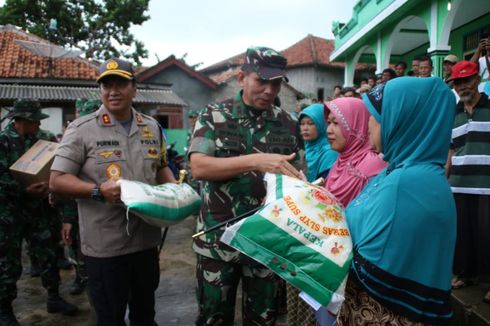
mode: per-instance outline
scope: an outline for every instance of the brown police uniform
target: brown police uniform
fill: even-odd
[[[140,181],[152,185],[156,184],[156,174],[159,169],[166,166],[165,149],[158,124],[153,118],[139,113],[133,109],[133,121],[129,135],[121,124],[117,122],[110,112],[102,106],[99,110],[87,116],[78,119],[70,124],[57,151],[52,170],[59,171],[77,176],[84,181],[100,184],[112,177],[119,177],[130,180]],[[78,199],[78,208],[80,220],[81,245],[83,254],[93,257],[110,257],[128,254],[159,246],[161,230],[144,222],[139,218],[130,213],[128,215],[123,205],[96,201],[90,198]]]

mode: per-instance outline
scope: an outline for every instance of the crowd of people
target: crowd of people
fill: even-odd
[[[345,291],[345,300],[337,316],[322,308],[316,312],[299,297],[299,290],[283,281],[271,270],[221,242],[224,226],[195,238],[192,245],[197,257],[196,275],[197,325],[234,325],[237,288],[242,285],[242,316],[244,325],[273,325],[287,307],[288,325],[449,324],[452,317],[450,290],[490,280],[489,212],[490,208],[490,102],[487,91],[490,44],[485,38],[470,61],[460,61],[453,55],[446,56],[443,64],[444,78],[432,77],[432,60],[428,57],[417,57],[408,73],[406,63],[401,62],[362,82],[360,88],[336,86],[331,100],[303,107],[296,117],[277,105],[282,83],[286,80],[286,57],[267,47],[248,48],[237,78],[240,90],[235,97],[190,113],[194,124],[187,155],[193,179],[198,180],[202,203],[197,219],[196,231],[204,231],[230,219],[260,207],[265,196],[264,173],[278,173],[312,182],[322,178],[326,188],[343,204],[354,246],[353,259]],[[124,325],[127,317],[132,325],[155,325],[155,293],[160,279],[158,246],[161,239],[161,229],[136,218],[121,204],[118,178],[136,180],[152,185],[177,181],[168,166],[165,136],[155,119],[135,110],[131,105],[137,89],[132,64],[114,57],[101,65],[98,78],[101,99],[77,102],[78,115],[63,134],[52,165],[50,181],[25,186],[9,173],[9,167],[39,139],[54,140],[54,136],[39,129],[40,121],[46,118],[36,100],[17,100],[8,117],[11,121],[0,137],[0,325],[18,325],[12,306],[21,269],[22,240],[26,240],[41,267],[42,286],[47,290],[47,309],[49,313],[77,314],[77,308],[58,296],[59,278],[55,250],[61,239],[70,248],[77,265],[75,284],[79,294],[86,286],[98,325]],[[490,290],[482,300],[490,304]]]

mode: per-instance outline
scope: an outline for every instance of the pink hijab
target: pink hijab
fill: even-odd
[[[345,148],[340,152],[337,160],[330,171],[327,178],[326,187],[335,197],[341,201],[344,206],[347,206],[351,200],[355,198],[367,183],[370,178],[378,174],[381,170],[385,168],[386,164],[373,149],[369,141],[368,130],[368,123],[370,114],[362,100],[350,97],[343,97],[326,103],[325,118],[329,112],[334,115],[346,140]]]

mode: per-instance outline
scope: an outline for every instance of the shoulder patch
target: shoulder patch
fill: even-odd
[[[78,127],[90,121],[95,120],[96,116],[96,112],[93,112],[89,114],[78,118],[71,122],[70,125],[73,125],[74,127]]]

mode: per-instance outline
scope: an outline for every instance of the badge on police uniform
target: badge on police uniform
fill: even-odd
[[[145,124],[144,121],[139,113],[136,113],[135,116],[137,123],[138,124]]]
[[[106,159],[110,157],[113,153],[112,151],[102,151],[104,152],[100,152],[97,154],[105,158]]]
[[[151,158],[157,158],[158,156],[158,152],[156,148],[152,147],[151,146],[148,150],[148,157]]]
[[[142,137],[145,138],[153,138],[155,137],[151,132],[149,128],[149,127],[146,126],[142,128],[142,134],[143,132]]]
[[[120,177],[121,175],[121,168],[118,164],[114,163],[111,163],[111,164],[107,166],[105,170],[106,174],[109,179],[116,179]]]
[[[104,125],[109,125],[111,124],[111,120],[109,115],[106,113],[107,114],[103,114],[102,119]]]

